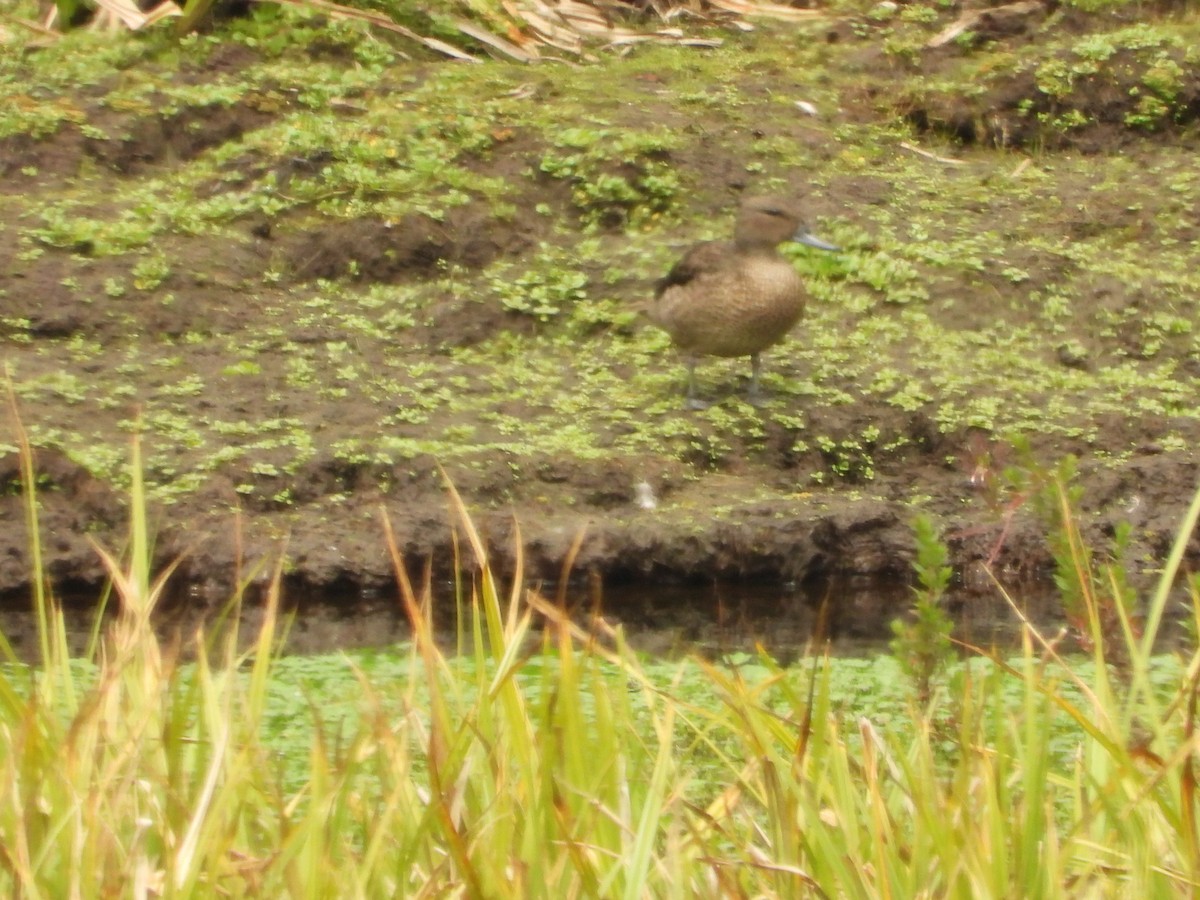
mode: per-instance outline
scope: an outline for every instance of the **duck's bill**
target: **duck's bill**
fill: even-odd
[[[794,235],[792,240],[799,243],[819,249],[829,251],[839,251],[841,248],[820,239],[804,230],[801,230]]]

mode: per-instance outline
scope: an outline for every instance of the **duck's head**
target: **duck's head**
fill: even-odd
[[[741,205],[735,230],[735,242],[739,247],[748,248],[774,247],[785,241],[794,241],[823,250],[836,251],[841,249],[816,237],[809,231],[799,207],[794,201],[774,196],[748,197]]]

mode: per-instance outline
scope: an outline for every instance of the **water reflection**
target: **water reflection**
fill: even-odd
[[[747,584],[679,585],[647,589],[644,585],[605,592],[607,619],[623,623],[631,646],[656,654],[754,652],[758,644],[782,662],[811,650],[825,650],[840,656],[863,656],[886,652],[892,635],[890,623],[909,612],[915,595],[910,585],[894,580],[849,577],[818,584],[795,585]],[[955,637],[982,646],[1014,646],[1019,637],[1019,618],[1002,596],[950,593],[945,600],[955,622]],[[1059,613],[1056,596],[1048,586],[1030,587],[1012,595],[1023,613],[1043,627],[1056,627]]]
[[[570,585],[563,595],[576,620],[585,624],[596,605],[609,624],[622,626],[629,644],[640,651],[671,658],[694,652],[709,656],[754,651],[760,645],[782,662],[827,646],[834,655],[861,656],[887,652],[891,620],[908,612],[914,598],[911,586],[900,581],[847,577],[815,584],[783,585],[776,583],[734,582],[679,584]],[[293,600],[286,652],[306,654],[394,644],[409,639],[409,629],[396,596],[387,591],[368,594],[308,596]],[[956,638],[982,646],[1014,647],[1019,637],[1019,619],[998,591],[982,592],[951,591],[945,602],[956,624]],[[19,656],[30,661],[37,658],[38,640],[27,598],[11,597],[0,603],[0,628]],[[1029,585],[1009,592],[1024,613],[1045,630],[1056,632],[1061,614],[1057,595],[1049,585]],[[213,624],[195,605],[176,601],[158,615],[158,632],[167,641],[178,637],[185,648],[198,628]],[[82,653],[93,630],[95,602],[77,596],[64,602],[69,646],[74,654]],[[243,644],[253,640],[262,618],[262,605],[251,603],[243,611],[239,625]],[[453,611],[443,608],[435,619],[440,640],[447,649],[453,651],[460,639],[453,626]],[[454,597],[453,585],[434,586],[435,597]],[[555,596],[554,585],[542,585],[543,595]]]

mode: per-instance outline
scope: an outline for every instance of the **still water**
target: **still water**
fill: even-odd
[[[604,586],[603,590],[573,584],[562,594],[575,619],[585,625],[596,608],[610,626],[622,626],[628,643],[637,650],[668,658],[694,653],[710,656],[763,649],[783,662],[816,648],[842,656],[868,656],[887,651],[891,620],[905,614],[913,602],[913,587],[900,581],[858,577],[801,585],[753,582],[671,584],[637,583]],[[285,651],[312,655],[351,648],[384,646],[408,640],[409,628],[397,597],[389,591],[289,598],[292,619]],[[973,592],[951,591],[944,600],[956,624],[955,638],[981,646],[1014,646],[1019,634],[1020,618],[999,591]],[[0,602],[0,629],[21,658],[34,659],[38,651],[36,624],[26,597],[10,596]],[[1016,606],[1036,624],[1052,634],[1062,618],[1057,596],[1049,585],[1027,585],[1009,592]],[[193,605],[178,600],[166,606],[158,617],[158,631],[166,640],[177,634],[186,646],[199,627],[212,625]],[[83,652],[94,626],[94,598],[74,597],[64,601],[69,643],[74,653]],[[457,641],[452,601],[435,615],[435,627],[444,646],[452,651]],[[247,603],[238,623],[243,643],[254,637],[262,620],[262,604]],[[452,599],[455,590],[450,584],[434,586],[435,597]],[[556,597],[554,585],[541,585],[543,596]]]

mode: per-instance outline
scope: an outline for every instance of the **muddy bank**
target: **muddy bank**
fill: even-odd
[[[666,585],[750,581],[806,586],[846,577],[909,578],[914,512],[930,513],[944,532],[964,595],[1049,577],[1054,475],[1065,458],[1079,459],[1071,481],[1085,534],[1103,557],[1120,522],[1133,528],[1123,561],[1138,580],[1152,579],[1197,485],[1200,367],[1197,203],[1195,17],[1163,4],[1137,19],[1045,3],[979,17],[969,32],[941,41],[959,14],[946,8],[918,16],[884,3],[867,15],[847,3],[834,21],[727,36],[719,51],[647,46],[584,68],[416,61],[351,28],[332,30],[317,53],[310,32],[249,18],[206,40],[170,50],[132,38],[112,59],[90,56],[86,90],[61,75],[86,46],[68,40],[15,57],[3,89],[18,101],[0,125],[0,339],[21,418],[36,450],[45,573],[63,591],[96,591],[104,576],[92,543],[124,546],[130,434],[141,434],[159,565],[178,560],[177,593],[199,609],[215,608],[242,580],[263,581],[281,558],[285,585],[298,596],[372,596],[394,583],[380,515],[386,512],[408,565],[446,581],[466,551],[438,464],[462,494],[498,573],[538,580],[558,580],[568,557],[579,583]],[[682,409],[683,368],[665,336],[636,315],[655,281],[691,242],[726,235],[739,197],[765,191],[803,196],[813,225],[843,252],[790,255],[811,294],[805,320],[766,360],[764,407],[741,403],[746,361],[707,361],[699,371],[709,410]],[[12,422],[0,458],[0,592],[25,591],[31,577]]]
[[[556,475],[539,483],[545,493],[534,503],[480,501],[500,485],[457,481],[498,576],[512,578],[519,560],[528,583],[559,582],[569,559],[576,594],[585,593],[587,580],[617,589],[634,584],[647,588],[737,582],[807,585],[843,582],[852,576],[906,584],[913,556],[912,505],[905,500],[918,473],[951,551],[959,596],[995,594],[989,571],[1003,583],[1019,586],[1048,581],[1054,570],[1047,535],[1050,523],[1042,506],[1054,493],[1049,481],[989,498],[978,480],[1000,475],[939,463],[943,453],[933,450],[926,461],[912,460],[876,477],[871,498],[845,497],[840,491],[803,492],[787,499],[739,500],[755,488],[749,476],[713,475],[697,484],[666,471],[648,475],[640,469],[615,470],[611,464]],[[414,576],[428,567],[442,584],[475,567],[465,531],[433,463],[418,477],[410,469],[402,486],[398,472],[343,472],[336,501],[318,492],[303,511],[234,511],[237,496],[228,485],[169,507],[151,507],[159,567],[179,560],[174,594],[214,609],[232,594],[237,577],[262,585],[281,563],[289,593],[301,598],[389,595],[395,583],[382,522],[385,514]],[[1132,525],[1134,538],[1123,559],[1138,582],[1149,583],[1174,538],[1200,472],[1190,455],[1149,448],[1120,466],[1085,464],[1073,484],[1081,490],[1080,519],[1085,534],[1102,556],[1120,522]],[[98,589],[103,576],[92,540],[112,549],[125,545],[125,498],[59,454],[41,451],[37,456],[43,558],[50,578],[73,593]],[[29,563],[14,456],[5,459],[0,586],[10,594],[28,585]],[[1200,542],[1189,542],[1188,563],[1200,559]]]

